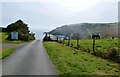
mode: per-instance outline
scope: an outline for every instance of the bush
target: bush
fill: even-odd
[[[29,35],[29,40],[35,40],[35,37],[31,35]]]
[[[108,55],[109,53],[109,58],[115,58],[117,55],[117,50],[114,48],[112,48],[110,49]]]
[[[28,36],[23,36],[22,35],[21,40],[28,41],[29,40]]]
[[[108,54],[106,53],[102,53],[101,56],[101,58],[106,59],[108,59]]]

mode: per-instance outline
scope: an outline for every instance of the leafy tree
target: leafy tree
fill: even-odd
[[[30,40],[28,39],[33,40],[35,39],[34,35],[36,34],[33,35],[29,33],[30,31],[28,25],[23,22],[22,20],[19,20],[14,23],[11,23],[11,24],[7,26],[6,30],[8,31],[6,32],[18,32],[18,39],[21,40]],[[8,40],[10,40],[10,36],[8,36]]]
[[[28,34],[30,32],[28,27],[27,24],[23,23],[23,21],[22,20],[18,20],[18,21],[7,26],[7,31],[9,32],[16,31],[21,33],[22,32],[24,34]]]

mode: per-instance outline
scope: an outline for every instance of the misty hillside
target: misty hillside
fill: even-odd
[[[118,27],[117,23],[78,23],[80,24],[76,24],[64,25],[60,27],[58,27],[55,29],[54,29],[48,33],[55,35],[59,35],[70,36],[74,39],[76,38],[75,35],[75,34],[79,35],[79,38],[82,39],[86,39],[91,38],[89,37],[93,34],[98,34],[102,37],[101,38],[113,37],[117,37],[118,35]]]

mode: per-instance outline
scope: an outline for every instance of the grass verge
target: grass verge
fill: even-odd
[[[107,60],[102,59],[98,57],[96,57],[87,53],[75,50],[68,47],[67,47],[55,42],[44,42],[44,45],[47,51],[47,52],[56,68],[58,73],[60,77],[73,77],[73,75],[75,76],[80,75],[82,76],[83,74],[83,77],[85,76],[90,77],[90,75],[119,75],[120,71],[119,73],[120,69],[119,64],[107,61]]]
[[[15,50],[14,48],[2,48],[2,50],[0,54],[0,59],[3,59],[12,54]]]

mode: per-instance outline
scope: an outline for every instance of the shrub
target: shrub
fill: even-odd
[[[106,59],[108,59],[108,57],[107,53],[102,53],[101,56],[101,58]]]
[[[110,49],[108,55],[109,53],[109,58],[113,58],[117,56],[117,50],[114,48],[112,48]]]

